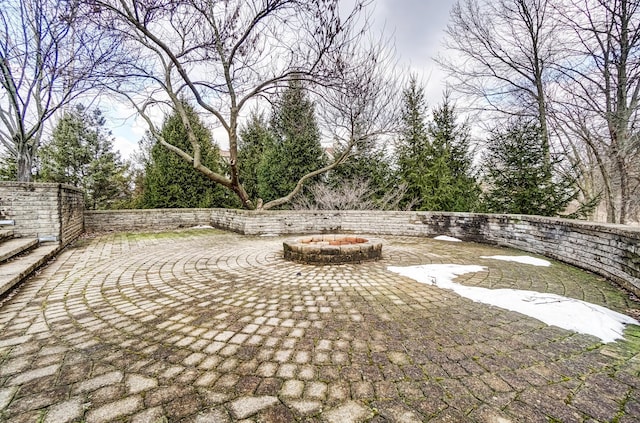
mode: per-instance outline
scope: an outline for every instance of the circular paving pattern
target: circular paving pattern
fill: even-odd
[[[187,231],[155,234],[109,234],[85,239],[60,257],[3,304],[0,313],[0,421],[116,421],[225,422],[249,419],[253,421],[408,421],[531,421],[634,420],[640,408],[637,328],[628,330],[627,340],[604,346],[595,338],[548,326],[524,315],[469,301],[450,291],[422,284],[388,271],[386,267],[435,263],[480,264],[488,270],[460,276],[457,283],[490,288],[515,288],[557,293],[604,305],[621,312],[639,306],[602,279],[555,261],[547,268],[480,258],[484,256],[523,254],[517,251],[470,243],[452,243],[420,238],[386,237],[381,261],[318,267],[284,260],[281,238],[246,237],[217,231]]]

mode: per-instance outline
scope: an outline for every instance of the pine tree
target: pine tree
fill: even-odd
[[[189,164],[159,143],[155,143],[151,149],[149,162],[145,170],[141,208],[203,208],[232,206],[234,202],[230,194],[222,187],[214,183],[198,172]],[[205,127],[192,107],[186,106],[188,117],[195,133],[201,142],[201,161],[212,170],[220,171],[222,164],[218,146],[213,142],[209,129]],[[170,143],[191,154],[192,150],[187,138],[187,134],[181,119],[176,111],[165,119],[162,128],[162,136]]]
[[[258,174],[257,172],[259,164],[266,152],[274,147],[274,137],[267,121],[262,113],[253,112],[245,126],[241,129],[239,142],[238,161],[240,165],[239,171],[241,182],[250,198],[254,199],[259,198],[258,183]]]
[[[396,149],[399,179],[407,185],[407,190],[402,206],[413,204],[417,209],[422,209],[424,193],[424,177],[426,170],[424,165],[427,160],[430,149],[426,123],[426,106],[423,87],[419,86],[415,78],[411,78],[408,87],[403,90],[403,104],[401,113],[402,127]]]
[[[473,171],[471,150],[470,130],[466,123],[458,123],[455,107],[451,105],[449,95],[445,94],[442,104],[433,111],[433,117],[428,126],[429,145],[423,178],[424,185],[421,210],[464,212],[475,211],[479,207],[480,188]]]
[[[98,108],[90,112],[81,105],[78,105],[63,116],[53,130],[51,141],[40,149],[38,158],[41,163],[41,170],[36,179],[43,182],[66,183],[83,189],[85,193],[85,207],[92,209],[111,208],[129,195],[129,181],[125,174],[127,168],[120,158],[119,153],[113,150],[113,139],[110,132],[105,127],[106,120]]]
[[[17,163],[15,157],[4,150],[0,156],[0,181],[15,181],[17,178]]]
[[[405,204],[413,202],[416,210],[449,211],[475,211],[478,206],[480,188],[473,173],[472,160],[470,149],[470,132],[467,124],[458,124],[456,110],[451,104],[447,93],[443,102],[433,113],[432,121],[426,124],[426,108],[423,88],[417,86],[416,80],[412,79],[404,92],[404,101],[402,114],[403,128],[397,150],[398,160],[399,176],[407,185],[407,193],[405,197]]]
[[[307,96],[302,85],[299,81],[292,81],[276,104],[271,120],[271,128],[274,138],[274,146],[266,150],[257,168],[257,176],[259,197],[266,201],[270,201],[287,195],[292,191],[301,177],[310,172],[320,168],[326,163],[320,141],[320,132],[316,121],[313,103]]]
[[[519,121],[509,125],[506,129],[494,131],[488,142],[488,147],[484,157],[485,183],[488,189],[484,197],[485,206],[489,212],[553,216],[558,215],[575,196],[574,179],[561,175],[556,175],[554,180],[554,166],[558,161],[549,161],[547,152],[542,143],[539,127],[534,123]]]

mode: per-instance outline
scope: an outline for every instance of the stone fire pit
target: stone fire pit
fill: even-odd
[[[287,260],[309,264],[326,264],[357,263],[365,261],[376,260],[381,259],[382,242],[378,239],[364,238],[360,236],[350,235],[313,235],[283,242],[284,254],[284,258]]]

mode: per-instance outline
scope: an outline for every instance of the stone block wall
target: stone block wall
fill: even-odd
[[[520,215],[499,215],[460,213],[426,212],[336,211],[254,211],[215,209],[169,209],[165,210],[141,210],[85,212],[85,226],[88,231],[160,229],[208,225],[248,235],[287,235],[317,233],[356,233],[376,235],[397,235],[431,237],[439,235],[448,235],[465,240],[511,247],[556,259],[596,273],[614,281],[640,297],[640,227],[603,224],[572,220]]]
[[[593,272],[616,282],[636,295],[640,297],[640,228],[636,227],[530,216],[503,216],[502,218],[490,219],[485,237],[486,242],[492,242],[539,254],[562,261]]]
[[[59,208],[60,230],[60,240],[62,245],[66,245],[79,237],[84,231],[84,195],[81,190],[71,186],[65,185],[59,185]]]
[[[212,213],[212,209],[145,209],[137,210],[129,210],[85,211],[84,223],[87,231],[127,231],[158,230],[180,228],[186,228],[201,225],[211,225]],[[223,224],[222,227],[230,227]],[[238,229],[237,232],[243,232]]]
[[[0,182],[0,219],[14,220],[15,224],[12,228],[16,236],[29,237],[35,237],[45,240],[52,240],[59,241],[64,245],[76,239],[84,231],[84,221],[83,216],[84,204],[82,191],[74,187],[55,183],[34,183]]]

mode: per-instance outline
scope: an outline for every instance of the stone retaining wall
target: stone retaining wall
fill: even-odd
[[[459,213],[427,212],[333,211],[269,211],[265,212],[221,209],[166,209],[159,210],[93,211],[85,213],[85,226],[88,231],[165,229],[201,225],[210,225],[248,235],[330,233],[355,233],[381,235],[401,235],[431,237],[439,235],[448,235],[465,240],[507,246],[556,259],[585,269],[613,280],[635,294],[640,296],[640,228],[628,226],[603,224],[572,220],[519,215],[498,215]]]
[[[84,231],[84,194],[81,190],[71,186],[65,185],[59,185],[59,208],[60,230],[60,242],[65,245],[77,239]]]
[[[58,241],[65,245],[77,238],[84,230],[84,219],[83,215],[84,207],[83,192],[75,187],[54,183],[34,183],[0,182],[0,218],[15,221],[13,228],[15,236],[30,237],[37,237],[43,240],[49,240]]]
[[[212,225],[242,233],[245,232],[239,227],[234,227],[231,221],[224,220],[225,209],[148,209],[140,210],[129,210],[85,211],[85,227],[88,232],[157,230],[192,227],[199,225]],[[234,210],[228,210],[232,215],[236,214]]]

